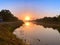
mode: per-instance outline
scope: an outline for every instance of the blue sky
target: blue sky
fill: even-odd
[[[53,17],[51,16],[55,16],[59,14],[60,14],[60,0],[0,0],[0,10],[5,9],[9,9],[14,15],[18,17],[23,15],[18,15],[22,10],[27,12],[30,11],[35,12],[37,14],[34,16],[40,17],[49,16]]]

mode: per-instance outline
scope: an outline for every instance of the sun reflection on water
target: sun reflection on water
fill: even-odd
[[[28,26],[31,24],[29,22],[25,22],[25,25]]]
[[[29,28],[33,26],[34,24],[31,22],[24,22],[24,26],[23,24],[24,27],[29,27]]]
[[[24,40],[27,44],[27,45],[31,44],[32,45],[44,45],[42,44],[47,45],[52,44],[52,45],[54,44],[58,45],[56,44],[60,44],[60,39],[59,41],[60,37],[60,33],[58,33],[58,31],[54,29],[50,28],[45,28],[41,25],[37,25],[31,22],[27,22],[25,21],[22,27],[19,28],[14,31],[14,34],[19,38]],[[57,36],[57,37],[56,38],[56,36]],[[58,38],[58,39],[57,40],[57,38]],[[41,43],[40,44],[40,42],[41,42]],[[49,43],[50,44],[48,44],[48,43]]]

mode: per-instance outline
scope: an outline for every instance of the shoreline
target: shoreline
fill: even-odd
[[[4,22],[0,23],[0,45],[26,45],[23,41],[22,39],[19,39],[12,33],[14,30],[15,29],[21,26],[22,26],[23,22],[19,21],[15,21],[17,22]]]

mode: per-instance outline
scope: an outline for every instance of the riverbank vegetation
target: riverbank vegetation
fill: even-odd
[[[56,16],[58,17],[54,16],[56,17],[46,17],[39,19],[34,20],[33,22],[39,25],[42,25],[46,28],[50,28],[57,29],[60,33],[60,15]]]
[[[37,22],[44,23],[49,25],[53,25],[60,26],[60,15],[56,17],[46,17],[39,19],[34,20]]]
[[[27,45],[22,41],[24,40],[20,39],[16,38],[16,37],[13,33],[14,30],[19,27],[23,24],[23,21],[22,21],[17,18],[8,10],[1,10],[0,13],[0,45]]]
[[[60,15],[56,17],[45,17],[40,19],[36,19],[35,21],[40,22],[51,23],[53,23],[58,24],[56,23],[60,24]]]
[[[9,22],[5,23],[7,22],[0,24],[0,45],[25,45],[25,44],[22,39],[20,39],[16,38],[16,37],[13,33],[14,29],[15,29],[20,26],[18,25],[21,23],[17,22],[11,22],[7,23]]]

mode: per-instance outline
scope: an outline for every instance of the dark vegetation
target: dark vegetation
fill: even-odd
[[[60,15],[56,17],[43,17],[45,18],[34,20],[38,22],[43,22],[48,23],[46,22],[51,23],[55,24],[53,23],[57,24],[58,23],[59,25],[60,21]]]
[[[43,25],[46,29],[47,27],[50,28],[57,29],[60,33],[60,15],[56,17],[46,17],[39,19],[34,20],[35,23],[39,25]]]
[[[19,19],[17,18],[8,10],[1,10],[0,13],[0,20],[3,19],[1,20],[5,22],[10,21],[8,22],[13,21],[17,21]]]
[[[18,25],[21,25],[20,22],[9,22],[7,23],[1,23],[0,26],[0,45],[25,45],[25,44],[22,39],[20,39],[16,38],[16,37],[13,33],[14,29],[20,26]]]
[[[13,33],[14,29],[18,28],[19,27],[23,24],[23,22],[17,18],[8,10],[1,10],[0,13],[0,45],[25,45],[25,44],[22,39],[20,39],[16,38],[16,37]]]

